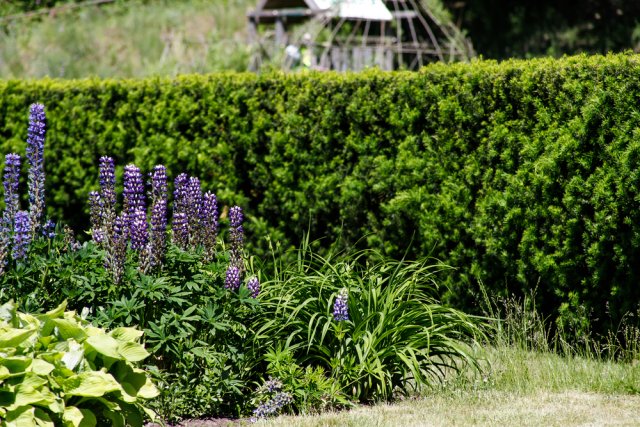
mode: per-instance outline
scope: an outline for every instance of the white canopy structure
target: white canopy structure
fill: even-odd
[[[391,13],[381,0],[311,0],[316,4],[318,9],[325,10],[334,17],[383,21],[391,21],[393,18]]]
[[[254,48],[251,69],[258,70],[264,65],[277,66],[287,69],[308,68],[326,70],[360,70],[371,67],[377,67],[385,70],[402,69],[416,69],[429,62],[465,60],[474,55],[471,44],[452,23],[443,24],[431,13],[422,0],[260,0],[256,8],[247,14],[250,41]]]

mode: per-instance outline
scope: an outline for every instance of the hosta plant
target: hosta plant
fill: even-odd
[[[406,394],[437,382],[466,364],[477,365],[468,345],[482,335],[478,320],[454,309],[443,306],[432,296],[436,294],[435,274],[443,266],[431,265],[425,261],[396,261],[387,259],[377,252],[370,250],[353,253],[342,253],[323,257],[313,253],[304,245],[295,262],[277,269],[274,280],[264,281],[260,299],[264,314],[262,325],[256,325],[258,341],[283,343],[301,366],[321,367],[340,383],[344,392],[361,401],[388,400],[398,393]]]
[[[74,311],[65,312],[66,304],[62,304],[55,309],[44,314],[32,315],[18,312],[13,301],[0,306],[0,426],[94,426],[101,425],[124,426],[142,426],[145,416],[154,417],[154,413],[145,407],[145,400],[157,396],[158,392],[145,371],[135,365],[149,355],[139,342],[142,332],[132,328],[117,328],[109,332],[93,326]]]

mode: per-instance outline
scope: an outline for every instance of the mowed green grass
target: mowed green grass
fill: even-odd
[[[494,348],[478,351],[484,359],[484,373],[472,374],[469,370],[459,377],[451,378],[442,386],[424,393],[420,397],[389,404],[362,406],[350,411],[327,413],[315,416],[282,417],[258,422],[259,426],[360,426],[364,427],[385,426],[640,426],[640,361],[625,363],[582,357],[563,357],[547,352],[534,352],[508,347]]]
[[[256,6],[254,0],[196,0],[182,1],[160,0],[131,0],[98,6],[89,6],[39,17],[0,22],[0,78],[39,78],[47,76],[64,78],[105,77],[120,77],[173,76],[179,74],[232,70],[243,71],[247,69],[250,52],[246,35],[246,12]]]

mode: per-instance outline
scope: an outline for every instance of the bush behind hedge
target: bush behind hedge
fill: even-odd
[[[430,254],[457,268],[446,277],[451,300],[467,307],[474,304],[473,293],[479,278],[495,294],[523,293],[536,288],[537,301],[548,314],[561,315],[565,324],[579,324],[576,311],[590,315],[604,326],[614,325],[623,313],[638,307],[640,263],[635,262],[640,252],[640,115],[636,104],[640,88],[640,57],[628,54],[586,57],[428,66],[418,73],[372,71],[360,74],[309,73],[295,74],[228,74],[178,77],[174,79],[53,81],[0,81],[0,136],[3,152],[24,151],[26,106],[35,101],[46,104],[49,123],[46,163],[50,213],[63,214],[81,229],[87,224],[86,195],[96,185],[98,156],[113,155],[120,166],[133,161],[146,171],[159,162],[167,166],[170,177],[182,171],[201,176],[222,201],[248,207],[250,240],[261,246],[266,233],[286,244],[295,244],[307,229],[314,238],[327,237],[327,244],[339,235],[346,245],[370,246],[399,257],[411,242],[410,254]]]

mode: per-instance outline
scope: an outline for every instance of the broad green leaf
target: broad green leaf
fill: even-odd
[[[31,365],[28,370],[38,375],[45,376],[52,372],[55,367],[54,365],[45,361],[41,359],[34,359]]]
[[[159,391],[149,378],[147,378],[145,384],[138,390],[137,397],[145,399],[151,399],[156,397],[160,394]]]
[[[54,319],[63,318],[67,305],[67,301],[65,299],[59,306],[54,309],[43,314],[36,316],[41,320],[50,319]]]
[[[17,384],[14,390],[15,396],[14,403],[6,408],[11,411],[23,406],[38,404],[38,405],[47,406],[55,402],[55,397],[48,389],[38,390],[32,386],[23,384]]]
[[[135,341],[143,335],[143,331],[139,330],[135,328],[125,327],[114,328],[109,334],[116,339],[122,341]]]
[[[22,379],[20,384],[24,385],[28,385],[37,389],[39,389],[43,386],[47,384],[46,378],[44,378],[33,372],[27,372]],[[34,363],[38,360],[36,359]]]
[[[96,351],[101,354],[115,359],[122,359],[122,357],[118,351],[119,342],[111,336],[104,334],[99,335],[94,335],[87,338],[85,342],[85,345]]]
[[[149,354],[142,345],[134,342],[124,342],[119,344],[118,349],[118,353],[126,360],[130,362],[137,362],[142,360],[149,356]]]
[[[86,332],[88,336],[103,335],[105,334],[105,331],[103,329],[96,327],[88,325],[85,329],[85,333]]]
[[[16,309],[15,305],[13,301],[10,301],[0,306],[0,321],[4,321],[8,324],[12,324],[12,319],[15,319]]]
[[[68,426],[77,427],[95,427],[97,424],[97,420],[93,412],[87,409],[80,409],[73,406],[69,406],[64,409],[63,420]]]
[[[0,357],[0,366],[4,366],[9,370],[11,374],[21,373],[25,372],[32,362],[32,359],[24,356],[13,356],[4,358]]]
[[[0,383],[1,383],[3,379],[7,378],[10,376],[10,372],[8,368],[2,365],[0,365]]]
[[[87,334],[84,329],[76,320],[72,319],[68,319],[54,319],[53,321],[55,324],[62,339],[66,340],[72,338],[77,341],[81,342],[87,338]]]
[[[36,424],[40,427],[55,427],[55,425],[52,421],[48,413],[46,413],[43,409],[39,408],[35,408],[35,413],[34,413],[36,420]]]
[[[0,349],[10,347],[16,347],[26,340],[36,332],[36,329],[24,329],[4,328],[0,328]]]
[[[38,427],[36,423],[35,410],[34,406],[23,406],[7,411],[6,415],[6,419],[4,420],[3,427]]]
[[[118,382],[114,379],[112,375],[102,371],[94,371],[92,372],[84,372],[69,378],[62,385],[64,391],[67,396],[75,396],[98,397],[102,396],[107,393],[122,390]]]

